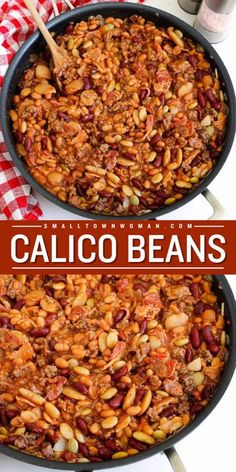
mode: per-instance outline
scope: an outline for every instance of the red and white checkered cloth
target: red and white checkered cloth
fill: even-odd
[[[36,199],[32,193],[31,188],[14,165],[4,143],[3,136],[0,128],[0,215],[5,215],[6,219],[21,220],[37,220],[43,214]],[[20,46],[25,40],[36,28],[33,19],[24,4],[24,0],[0,0],[0,89],[9,64]],[[52,0],[35,0],[36,7],[45,22],[49,20],[53,12]],[[105,0],[71,0],[71,4],[78,7],[90,3],[97,3]],[[66,4],[63,0],[56,0],[59,13],[65,12],[68,8]],[[145,0],[137,0],[142,4]],[[119,2],[125,0],[115,0]]]

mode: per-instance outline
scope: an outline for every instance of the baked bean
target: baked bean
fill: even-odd
[[[2,352],[0,358],[1,380],[0,407],[0,442],[41,458],[47,457],[50,452],[50,460],[78,463],[121,459],[140,452],[167,439],[187,425],[205,406],[211,398],[219,382],[228,353],[228,337],[223,308],[219,307],[217,295],[213,291],[214,286],[208,276],[151,274],[141,275],[107,275],[87,274],[49,275],[26,276],[4,275],[2,279],[1,314],[0,319]],[[136,182],[132,180],[132,184],[126,192],[134,191]],[[94,166],[87,165],[89,172],[94,173]],[[9,392],[9,377],[14,379]]]
[[[9,115],[12,121],[18,152],[25,160],[34,179],[58,198],[80,209],[113,216],[128,215],[141,215],[153,209],[174,204],[179,198],[183,198],[210,173],[223,150],[228,111],[220,79],[215,80],[215,72],[202,47],[200,51],[198,45],[173,27],[160,27],[135,15],[128,19],[109,18],[110,23],[91,18],[69,26],[55,39],[67,52],[71,62],[66,70],[59,71],[61,86],[60,92],[54,86],[54,73],[50,55],[44,49],[24,73],[19,82],[19,95],[15,95]],[[160,67],[153,59],[157,54],[160,59]],[[68,164],[62,164],[67,154],[69,158]],[[198,154],[192,159],[192,154],[197,147]],[[107,46],[113,36],[111,49]],[[102,51],[107,51],[105,60]],[[163,197],[156,195],[160,190]],[[221,123],[217,127],[211,123]],[[78,160],[78,148],[81,154]],[[142,67],[142,78],[139,72]]]

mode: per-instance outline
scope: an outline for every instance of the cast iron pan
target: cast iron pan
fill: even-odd
[[[28,463],[44,467],[65,470],[75,470],[79,472],[118,467],[131,464],[141,460],[146,459],[157,453],[164,452],[172,464],[174,472],[187,472],[173,447],[173,445],[183,438],[197,427],[201,423],[206,419],[209,414],[215,407],[222,397],[228,386],[233,375],[236,364],[236,305],[234,297],[228,282],[224,276],[213,276],[213,289],[218,297],[219,303],[225,303],[225,317],[228,322],[226,330],[230,340],[229,349],[229,356],[224,369],[221,379],[213,397],[207,405],[189,425],[173,436],[158,445],[154,446],[139,454],[118,460],[112,460],[101,462],[78,463],[72,464],[57,461],[49,461],[45,459],[41,459],[0,444],[0,452],[12,458]]]
[[[7,147],[12,158],[22,174],[32,187],[53,203],[63,208],[84,218],[101,219],[150,219],[159,217],[164,214],[177,209],[190,201],[199,194],[204,191],[216,176],[225,162],[231,149],[235,133],[236,112],[235,95],[230,77],[221,59],[214,49],[206,39],[192,27],[181,20],[172,15],[157,9],[151,7],[138,4],[124,3],[103,3],[90,5],[74,9],[63,14],[55,18],[47,23],[48,29],[59,34],[64,32],[65,28],[70,21],[77,22],[84,20],[93,15],[95,16],[100,14],[105,17],[113,16],[114,17],[125,18],[137,14],[142,16],[158,25],[166,27],[171,25],[178,29],[182,30],[185,34],[204,47],[208,58],[211,62],[213,67],[217,68],[220,79],[224,85],[224,90],[228,97],[229,111],[229,117],[227,126],[225,146],[223,151],[218,161],[209,175],[205,177],[201,184],[190,193],[183,197],[183,199],[172,204],[139,216],[135,215],[125,216],[110,216],[82,210],[60,200],[49,192],[43,187],[32,177],[23,160],[16,151],[14,138],[9,117],[9,111],[11,107],[13,95],[17,93],[17,85],[22,75],[24,70],[30,66],[29,56],[42,50],[45,45],[45,41],[39,32],[35,32],[24,44],[19,50],[12,61],[5,78],[3,86],[0,104],[3,134]]]

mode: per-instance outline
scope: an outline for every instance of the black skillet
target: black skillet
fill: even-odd
[[[210,201],[210,196],[207,188],[220,171],[228,156],[233,142],[235,133],[236,111],[235,96],[232,82],[223,62],[215,50],[205,38],[192,27],[173,15],[157,9],[139,4],[135,4],[125,3],[101,3],[89,5],[71,10],[55,18],[46,24],[48,29],[59,34],[64,32],[65,28],[70,21],[77,22],[84,20],[93,15],[101,15],[105,17],[110,16],[124,18],[137,14],[143,16],[146,20],[150,20],[158,25],[166,27],[171,25],[180,30],[187,36],[191,37],[195,42],[199,43],[204,47],[207,56],[214,68],[217,68],[220,79],[224,85],[224,91],[227,95],[229,107],[229,116],[226,133],[226,138],[224,148],[211,173],[205,177],[201,184],[180,200],[171,205],[160,208],[139,216],[135,215],[125,216],[117,216],[112,218],[119,219],[153,219],[159,217],[184,205],[201,193]],[[45,46],[45,42],[39,31],[33,33],[19,50],[12,61],[6,75],[3,86],[0,104],[2,130],[7,147],[12,158],[22,174],[32,187],[53,203],[62,208],[78,215],[84,218],[101,219],[111,219],[111,216],[100,214],[90,211],[84,211],[60,200],[49,192],[32,177],[25,164],[23,159],[19,157],[15,147],[15,142],[9,117],[9,110],[11,109],[13,96],[17,93],[17,85],[21,77],[24,70],[30,66],[29,58],[31,54],[39,52]],[[223,219],[223,215],[218,214],[218,219]]]
[[[213,290],[217,295],[220,304],[224,302],[225,308],[226,330],[229,337],[229,356],[227,361],[219,384],[212,398],[207,405],[196,417],[189,425],[173,436],[159,444],[150,448],[145,451],[133,456],[118,460],[111,460],[100,462],[79,463],[73,464],[56,461],[50,461],[36,457],[30,455],[15,449],[0,444],[0,452],[12,458],[28,463],[43,467],[65,470],[76,470],[76,472],[88,471],[92,472],[94,470],[119,467],[132,464],[143,459],[147,459],[157,453],[164,452],[170,461],[173,468],[174,472],[187,472],[183,465],[173,446],[181,439],[188,435],[192,431],[201,423],[206,419],[209,414],[215,407],[221,399],[228,386],[233,375],[236,364],[236,305],[234,297],[228,282],[224,276],[213,276]]]

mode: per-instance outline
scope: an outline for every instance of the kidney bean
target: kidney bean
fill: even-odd
[[[155,146],[160,139],[161,137],[159,133],[156,133],[156,135],[154,135],[150,141],[150,144],[153,146]]]
[[[66,275],[55,275],[51,277],[52,282],[56,283],[58,282],[62,282],[66,283],[67,282],[67,278]]]
[[[120,447],[116,444],[115,439],[111,438],[110,438],[106,440],[105,439],[104,443],[106,447],[110,449],[114,452],[116,452],[120,451]]]
[[[158,168],[162,165],[163,157],[160,153],[158,156],[157,154],[157,156],[153,162],[154,167]]]
[[[190,166],[193,167],[199,164],[200,160],[200,158],[198,157],[196,157],[191,161]]]
[[[195,325],[194,328],[193,326],[190,333],[190,337],[191,343],[194,349],[199,349],[199,348],[201,344],[201,340],[199,330]]]
[[[146,97],[148,93],[148,90],[144,88],[141,88],[139,93],[139,97],[140,101],[143,101]]]
[[[46,327],[49,327],[52,323],[57,317],[56,313],[50,313],[50,315],[49,313],[45,319],[45,323]]]
[[[146,66],[146,67],[148,71],[152,71],[154,73],[156,72],[157,66],[156,64],[152,63],[148,63]],[[136,42],[138,42],[137,40]]]
[[[145,390],[142,388],[138,389],[138,390],[135,397],[134,404],[135,405],[137,405],[142,399],[145,393]]]
[[[144,208],[148,208],[149,206],[148,202],[147,201],[144,197],[139,197],[139,201],[141,205],[143,205]]]
[[[221,146],[224,142],[224,136],[217,136],[215,140],[215,144],[218,146]]]
[[[88,389],[82,382],[78,381],[74,382],[73,383],[73,387],[81,393],[81,394],[86,395],[88,394]]]
[[[112,380],[115,381],[120,379],[121,377],[126,375],[128,371],[128,367],[125,365],[121,367],[112,375]]]
[[[122,204],[124,200],[125,197],[121,195],[117,195],[119,194],[115,195],[116,202],[114,203],[121,203]]]
[[[212,91],[212,89],[208,88],[210,89],[207,89],[205,93],[206,97],[210,102],[210,103],[214,103],[214,102],[216,99]]]
[[[200,401],[202,398],[201,392],[197,391],[196,389],[193,393],[193,397],[194,397],[196,401]]]
[[[100,190],[102,191],[99,191],[99,194],[101,198],[110,198],[111,196],[111,195],[108,191],[104,190]]]
[[[1,425],[7,427],[8,429],[9,421],[10,421],[6,414],[6,411],[5,406],[6,402],[4,401],[1,402],[0,415],[0,423]]]
[[[8,435],[10,436],[6,437],[7,438],[3,440],[5,441],[3,441],[5,445],[14,445],[15,442],[18,437],[19,439],[19,436],[17,435]]]
[[[42,137],[41,142],[41,146],[42,150],[45,150],[47,147],[47,139],[44,135],[44,137]]]
[[[19,131],[17,131],[16,134],[16,139],[18,143],[22,143],[23,139],[23,134]]]
[[[94,210],[95,206],[95,203],[91,203],[87,206],[87,210],[90,211]]]
[[[141,333],[141,335],[145,333],[147,326],[147,321],[146,319],[142,319],[139,323],[140,335]]]
[[[197,110],[197,116],[199,121],[201,121],[203,119],[204,115],[204,113],[203,108],[202,110],[201,108]]]
[[[68,25],[67,26],[65,29],[66,34],[67,33],[71,33],[72,32],[74,28],[74,24],[71,23]]]
[[[205,305],[204,304],[202,301],[201,301],[197,302],[197,303],[194,308],[194,314],[202,314],[205,309]]]
[[[9,324],[9,319],[6,317],[0,317],[0,326],[4,326]]]
[[[200,296],[199,285],[198,283],[192,283],[190,286],[190,290],[192,294],[195,299],[199,299]]]
[[[13,309],[17,310],[21,310],[25,304],[25,302],[26,304],[25,299],[18,299],[20,300],[16,300],[18,301],[14,304]]]
[[[174,406],[170,406],[166,408],[162,410],[163,411],[159,413],[160,418],[161,417],[167,417],[167,418],[174,415],[176,412],[176,408]]]
[[[186,347],[185,352],[185,361],[187,364],[193,360],[193,351],[191,346],[190,345]]]
[[[128,384],[121,382],[120,382],[116,384],[117,388],[121,391],[126,391],[128,388]]]
[[[199,69],[198,69],[195,74],[195,76],[196,80],[201,81],[204,75],[204,71],[203,71]]]
[[[189,63],[193,66],[191,67],[197,68],[198,63],[198,59],[197,55],[194,54],[194,55],[189,56],[188,59]]]
[[[176,186],[173,187],[174,192],[178,193],[185,194],[189,193],[189,190],[185,188],[180,188]]]
[[[83,83],[84,81],[83,90],[88,90],[92,88],[92,87],[89,77],[83,77]]]
[[[207,400],[212,396],[213,390],[211,385],[205,385],[205,386],[202,392],[202,398]]]
[[[221,153],[222,152],[214,150],[212,151],[211,152],[211,157],[214,159],[220,158],[219,157]]]
[[[204,340],[208,343],[210,343],[214,341],[214,336],[212,332],[212,327],[209,325],[205,325],[204,327],[203,325],[202,332]]]
[[[32,139],[31,138],[27,136],[24,143],[25,150],[28,152],[31,150],[32,143]]]
[[[136,285],[135,283],[133,287],[135,291],[136,290],[140,290],[142,293],[143,295],[147,290],[147,288],[141,283],[136,283]]]
[[[125,396],[121,393],[117,393],[110,401],[109,404],[111,408],[118,408],[122,405],[124,397]]]
[[[80,118],[80,122],[85,123],[86,123],[90,122],[94,120],[94,114],[91,112],[85,115]]]
[[[11,408],[11,409],[6,410],[6,414],[7,418],[11,419],[18,415],[18,410],[16,409]]]
[[[50,350],[54,350],[54,347],[57,342],[55,339],[51,339],[50,338],[49,343]]]
[[[62,308],[65,308],[68,302],[67,299],[68,298],[62,297],[59,299],[59,302]]]
[[[203,92],[199,90],[198,90],[197,94],[197,98],[198,102],[202,109],[203,107],[203,110],[206,106],[206,99]]]
[[[219,111],[221,108],[221,102],[216,99],[212,102],[212,104],[213,108],[217,111]]]
[[[64,368],[60,369],[60,375],[64,377],[69,378],[70,376],[70,370],[67,368]]]
[[[126,310],[122,309],[120,309],[116,314],[114,318],[115,323],[118,323],[126,316],[127,312]]]
[[[86,436],[88,435],[89,431],[87,425],[87,424],[84,418],[80,417],[76,417],[76,423],[81,432]]]
[[[136,157],[128,152],[126,152],[122,154],[122,158],[123,157],[129,160],[134,161],[136,160]]]
[[[162,93],[161,94],[159,97],[162,107],[163,106],[165,102],[165,95],[166,94]]]
[[[136,214],[141,210],[140,206],[136,205],[130,205],[129,208],[130,213],[135,214]]]
[[[46,433],[45,432],[43,433],[37,438],[35,442],[35,446],[37,446],[37,447],[41,445],[45,440],[46,436]]]
[[[77,192],[81,197],[84,197],[85,192],[81,184],[77,181],[76,180],[74,184]]]
[[[100,457],[96,456],[90,456],[91,460],[94,462],[101,462],[104,460]]]
[[[79,443],[79,452],[84,456],[87,458],[89,457],[89,451],[86,445],[82,443]]]
[[[48,334],[50,330],[46,327],[42,328],[34,328],[30,330],[30,335],[35,338],[44,337],[46,337]]]
[[[102,275],[101,283],[102,282],[104,284],[106,284],[110,282],[111,276],[106,275]]]
[[[46,293],[49,297],[53,297],[53,289],[50,287],[46,285],[44,288]]]
[[[53,143],[54,145],[55,143],[57,138],[56,133],[52,131],[52,132],[49,133],[49,136],[51,140]]]
[[[58,118],[63,120],[67,122],[70,121],[70,117],[65,113],[61,111],[58,111],[57,114]]]
[[[40,434],[44,431],[43,428],[42,428],[35,423],[31,422],[26,422],[25,425],[26,429],[31,432],[38,434]]]
[[[103,86],[99,85],[100,86],[97,86],[96,90],[98,95],[101,96],[103,95]]]
[[[219,351],[220,348],[219,347],[217,343],[216,342],[212,342],[207,345],[208,350],[212,353],[210,354],[216,355]]]
[[[189,412],[190,410],[190,414],[194,415],[199,413],[203,408],[203,406],[201,404],[196,402],[197,403],[193,403],[190,405]]]
[[[138,450],[141,451],[145,450],[147,447],[148,446],[144,443],[135,439],[136,438],[129,438],[129,445]]]
[[[134,178],[133,180],[132,178],[132,183],[137,189],[142,190],[143,190],[143,186],[142,184],[138,179]]]
[[[105,446],[101,446],[103,447],[98,448],[98,451],[99,457],[100,455],[103,460],[107,460],[110,459],[113,454],[113,451],[112,451],[106,447]]]
[[[131,37],[131,41],[134,43],[139,43],[140,41],[140,37],[137,35],[132,35]],[[148,69],[148,66],[147,67]]]

